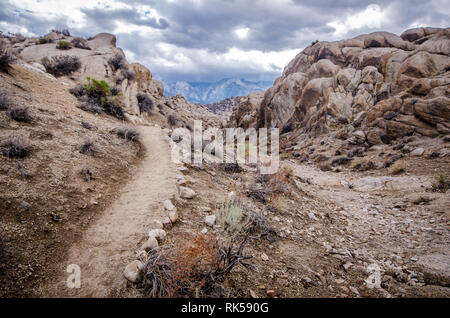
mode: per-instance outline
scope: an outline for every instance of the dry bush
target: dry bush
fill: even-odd
[[[173,114],[171,114],[167,116],[167,121],[170,126],[173,127],[175,126],[178,120],[178,118]]]
[[[394,175],[400,174],[406,171],[406,164],[404,162],[396,161],[392,166],[390,170],[390,173]]]
[[[0,71],[6,73],[8,73],[10,66],[11,63],[15,61],[16,58],[14,56],[11,51],[8,47],[6,40],[2,38],[0,38]]]
[[[106,113],[121,120],[125,120],[125,114],[120,101],[117,97],[111,98],[111,90],[109,84],[104,80],[96,80],[95,78],[87,77],[88,82],[85,86],[78,85],[69,90],[81,103],[80,107],[82,110],[96,114]]]
[[[292,175],[292,170],[288,168],[280,168],[276,173],[272,174],[259,174],[257,178],[258,183],[260,183],[267,194],[272,195],[284,194],[288,194],[291,183],[290,184],[290,179]]]
[[[26,157],[29,155],[31,151],[31,147],[27,139],[19,137],[12,137],[4,142],[1,146],[3,156],[10,158],[17,158],[21,159]]]
[[[446,179],[444,174],[440,174],[440,175],[435,177],[436,183],[432,183],[432,190],[435,192],[439,192],[446,193],[450,186],[450,181]]]
[[[74,37],[71,42],[74,47],[76,48],[88,50],[92,50],[91,49],[88,45],[86,40],[80,37]]]
[[[44,57],[41,61],[47,72],[54,75],[54,76],[58,76],[69,75],[81,68],[81,63],[79,58],[75,56],[63,55],[58,56],[53,56],[50,60],[48,57]]]
[[[32,122],[32,118],[29,112],[29,108],[27,107],[18,107],[11,109],[9,113],[10,118],[16,121],[26,123],[30,123]]]
[[[117,54],[115,55],[109,59],[108,58],[108,63],[114,71],[115,71],[124,67],[125,65],[125,61],[123,56],[119,54]]]
[[[72,47],[72,43],[71,43],[67,41],[59,41],[57,44],[56,48],[62,50],[70,50]]]
[[[154,108],[154,102],[152,98],[149,94],[145,93],[140,93],[136,95],[136,97],[138,101],[138,105],[140,112],[141,113],[145,112],[149,112],[153,110]]]
[[[93,173],[88,168],[84,168],[79,172],[80,176],[85,180],[83,181],[89,182],[94,179],[93,177]]]
[[[5,92],[0,92],[0,110],[6,110],[10,108],[12,104],[11,101]]]
[[[87,155],[94,156],[95,156],[95,154],[99,152],[98,148],[97,147],[94,142],[95,141],[90,140],[86,140],[85,142],[78,147],[80,153]]]
[[[136,74],[132,70],[126,69],[127,70],[122,70],[122,73],[123,77],[129,81],[135,80],[136,78]]]
[[[89,123],[85,121],[82,121],[81,123],[82,127],[88,130],[95,131],[99,130],[98,129],[96,126]]]
[[[239,244],[221,245],[214,236],[199,234],[191,238],[184,239],[185,244],[166,250],[155,249],[149,252],[148,257],[144,270],[144,279],[141,285],[144,293],[151,297],[224,297],[226,294],[222,284],[225,278],[235,266],[240,265],[250,268],[252,266],[245,261],[250,258],[243,255],[243,247],[246,240]]]
[[[139,140],[140,134],[134,127],[128,126],[123,126],[125,127],[117,128],[113,129],[111,132],[115,134],[121,138],[130,141],[135,141]]]

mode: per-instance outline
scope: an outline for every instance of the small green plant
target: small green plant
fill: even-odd
[[[111,90],[109,84],[104,80],[95,80],[97,79],[91,77],[87,77],[88,82],[89,83],[84,86],[85,91],[86,90],[92,95],[103,97],[112,95],[111,94]]]
[[[44,44],[52,43],[52,40],[49,38],[44,37],[40,37],[37,41],[36,43],[41,45]]]
[[[354,169],[359,169],[357,168],[361,167],[361,160],[357,159],[356,159],[352,161],[351,164],[351,168]]]
[[[435,176],[435,180],[438,182],[432,184],[433,191],[446,193],[450,186],[450,181],[446,180],[444,174],[440,174],[439,176]]]
[[[406,164],[403,162],[398,161],[394,163],[391,168],[390,173],[395,175],[403,173],[406,171]]]
[[[290,159],[292,155],[291,153],[281,153],[280,155],[280,159]]]
[[[62,50],[69,50],[72,48],[73,44],[67,41],[59,41],[57,44],[56,48]]]

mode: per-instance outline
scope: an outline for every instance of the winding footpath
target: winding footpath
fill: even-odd
[[[122,190],[119,196],[113,204],[103,212],[103,216],[89,227],[80,241],[71,247],[68,258],[66,263],[60,265],[65,268],[62,276],[53,286],[47,286],[43,293],[55,297],[114,297],[122,293],[126,286],[126,281],[123,275],[123,270],[126,265],[135,258],[140,245],[147,234],[151,220],[160,218],[165,215],[162,202],[171,197],[176,193],[175,167],[171,160],[170,146],[164,139],[162,130],[158,127],[140,126],[141,142],[145,148],[145,154],[143,159],[134,174],[135,176]],[[75,264],[81,267],[81,289],[69,289],[66,284],[69,274],[64,271],[69,264]]]

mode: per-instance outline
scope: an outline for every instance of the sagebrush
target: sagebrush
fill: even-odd
[[[75,72],[81,68],[81,62],[79,58],[75,56],[63,55],[54,56],[49,59],[48,57],[44,57],[41,61],[42,64],[45,68],[47,72],[55,76],[69,75]]]

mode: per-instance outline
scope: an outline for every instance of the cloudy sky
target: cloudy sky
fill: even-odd
[[[0,29],[4,32],[19,32],[25,35],[43,35],[55,28],[69,28],[73,35],[88,36],[103,32],[117,34],[118,45],[125,50],[128,60],[144,64],[160,79],[170,80],[213,81],[228,77],[239,77],[251,80],[263,79],[272,80],[280,75],[283,67],[302,49],[315,40],[337,40],[383,29],[399,35],[404,29],[421,26],[449,27],[450,7],[448,0],[343,0],[186,0],[44,0],[0,0]]]

